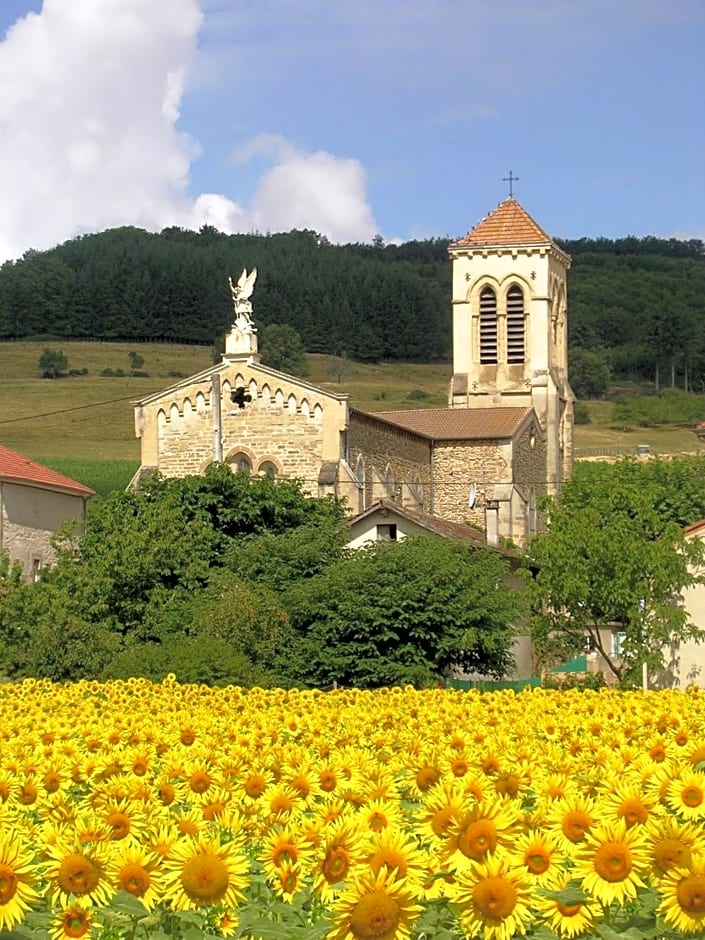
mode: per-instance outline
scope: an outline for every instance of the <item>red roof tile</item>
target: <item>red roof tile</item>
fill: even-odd
[[[496,246],[552,244],[551,238],[512,196],[501,203],[464,236],[453,243],[451,247],[474,246]]]
[[[56,489],[87,497],[95,494],[94,490],[3,446],[0,444],[0,480],[25,484],[33,484],[47,488]]]
[[[433,440],[482,440],[505,439],[513,437],[530,414],[532,408],[522,408],[428,409],[372,413],[370,417],[375,418]]]

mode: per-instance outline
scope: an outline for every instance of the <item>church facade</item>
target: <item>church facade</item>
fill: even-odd
[[[450,245],[453,291],[453,362],[447,408],[371,413],[352,408],[348,398],[268,367],[259,357],[250,297],[256,272],[231,285],[236,314],[221,363],[135,403],[135,428],[141,443],[141,472],[178,476],[203,472],[211,462],[224,462],[239,470],[299,479],[311,495],[333,495],[345,499],[352,515],[383,499],[486,531],[490,544],[504,538],[522,546],[536,528],[536,501],[541,494],[556,492],[572,465],[572,397],[567,375],[567,324],[566,277],[570,261],[511,196],[462,238]]]

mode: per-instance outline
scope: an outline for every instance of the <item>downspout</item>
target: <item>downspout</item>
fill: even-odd
[[[220,377],[218,373],[214,373],[211,378],[212,383],[211,392],[211,401],[213,424],[213,464],[219,464],[223,462],[223,456],[222,422],[221,405],[221,396]]]
[[[434,477],[435,455],[435,441],[432,440],[430,450],[430,489],[429,512],[430,514],[434,514],[435,500],[435,481]]]

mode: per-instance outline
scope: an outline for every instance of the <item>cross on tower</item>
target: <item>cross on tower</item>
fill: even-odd
[[[513,187],[512,185],[514,181],[518,181],[520,177],[513,176],[512,170],[510,169],[508,177],[501,178],[505,181],[509,182],[509,197],[513,199]]]

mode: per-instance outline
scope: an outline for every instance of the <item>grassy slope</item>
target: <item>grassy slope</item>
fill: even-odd
[[[69,472],[72,465],[92,466],[91,480],[104,462],[125,461],[119,474],[129,477],[140,459],[139,441],[135,438],[132,403],[177,381],[176,373],[187,377],[212,365],[212,351],[207,347],[97,343],[0,343],[0,442],[32,458],[49,463],[83,481],[82,475]],[[333,357],[318,355],[309,357],[309,382],[350,395],[351,404],[363,410],[375,411],[445,406],[450,370],[448,364],[388,364],[368,365],[346,362],[339,382],[334,372],[336,361]],[[697,451],[698,440],[689,429],[641,429],[626,431],[609,427],[609,403],[591,403],[592,424],[576,428],[576,448],[609,447],[633,448],[637,443],[649,443],[656,452]],[[88,375],[49,380],[40,378],[37,364],[42,350],[52,345],[66,353],[71,370],[88,369]],[[129,370],[129,352],[133,350],[145,358],[142,370],[150,373],[148,377],[103,377],[99,373],[106,368]]]

